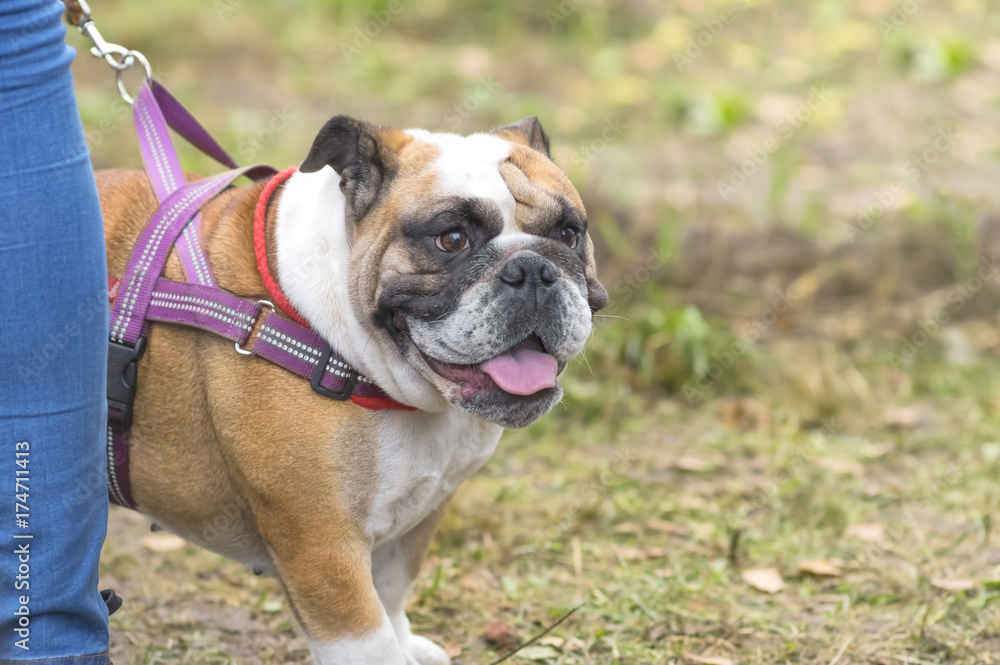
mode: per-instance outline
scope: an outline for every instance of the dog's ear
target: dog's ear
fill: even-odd
[[[319,132],[306,158],[298,169],[303,173],[312,173],[330,165],[341,177],[340,186],[347,200],[348,210],[355,221],[361,219],[373,205],[386,180],[398,167],[398,153],[412,138],[406,133],[394,128],[379,126],[343,115],[339,115],[330,119]]]
[[[536,116],[528,116],[517,122],[492,129],[491,133],[505,140],[525,145],[551,158],[549,139]]]

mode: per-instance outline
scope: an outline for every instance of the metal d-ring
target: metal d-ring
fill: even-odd
[[[137,51],[129,49],[126,53],[122,62],[126,65],[122,68],[116,68],[116,81],[121,97],[130,105],[134,104],[134,99],[128,93],[124,84],[122,76],[123,72],[130,67],[137,61],[142,65],[145,72],[146,83],[152,84],[153,79],[151,65],[144,55]]]
[[[245,349],[241,346],[239,342],[235,342],[234,345],[235,350],[240,354],[246,356],[250,356],[254,355],[254,351]],[[272,302],[264,299],[256,301],[256,304],[265,307],[270,308],[271,312],[276,308]],[[250,325],[250,333],[251,333],[263,314],[263,309],[261,309],[253,319]],[[246,341],[249,343],[249,339]]]

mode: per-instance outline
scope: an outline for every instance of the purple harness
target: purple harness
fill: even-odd
[[[136,510],[128,475],[128,438],[137,386],[138,362],[146,350],[146,332],[150,321],[173,323],[208,331],[232,341],[240,354],[259,356],[311,381],[313,391],[339,401],[351,400],[367,408],[411,408],[396,402],[344,360],[315,332],[281,315],[269,301],[245,299],[218,288],[199,240],[200,209],[241,175],[257,181],[269,179],[278,172],[267,165],[240,167],[160,83],[153,81],[144,85],[133,108],[143,159],[160,206],[138,240],[111,307],[108,370],[108,485],[110,501]],[[231,170],[196,182],[186,183],[168,131],[168,124],[191,144]],[[170,252],[176,246],[188,281],[176,282],[160,277]]]

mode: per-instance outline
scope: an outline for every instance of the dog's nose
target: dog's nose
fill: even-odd
[[[500,280],[511,288],[517,290],[533,291],[536,301],[541,301],[544,295],[557,279],[557,272],[555,267],[549,260],[537,255],[519,256],[509,261],[502,270],[499,276]]]

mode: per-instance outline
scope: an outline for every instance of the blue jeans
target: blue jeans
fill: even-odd
[[[107,325],[106,262],[99,202],[74,94],[70,64],[75,52],[66,45],[59,0],[0,0],[0,664],[34,662],[104,665],[108,660],[108,612],[98,590],[98,560],[106,531],[107,511],[105,441]]]

